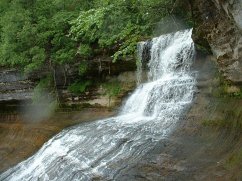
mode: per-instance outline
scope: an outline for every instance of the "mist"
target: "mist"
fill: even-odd
[[[175,32],[189,28],[192,28],[184,22],[185,21],[180,18],[176,17],[172,15],[171,16],[167,16],[163,18],[160,22],[157,23],[153,31],[153,36],[156,37],[161,35],[164,34]]]
[[[49,118],[54,112],[57,106],[57,102],[50,94],[46,92],[42,92],[41,95],[42,96],[37,99],[39,100],[33,100],[31,104],[26,105],[22,106],[21,112],[23,116],[24,120],[28,121],[37,122],[45,120]]]

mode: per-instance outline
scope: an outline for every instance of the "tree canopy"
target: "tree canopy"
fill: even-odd
[[[83,59],[89,59],[94,56],[99,55],[103,55],[112,56],[114,61],[133,54],[136,48],[137,42],[150,36],[156,25],[163,17],[172,13],[174,6],[175,0],[80,0],[5,0],[1,0],[0,5],[0,66],[10,66],[19,67],[27,73],[40,68],[44,65],[50,65],[71,63]]]

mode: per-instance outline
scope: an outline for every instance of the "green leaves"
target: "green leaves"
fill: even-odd
[[[32,48],[31,47],[29,54],[30,52],[30,57],[32,57],[31,62],[25,66],[24,72],[27,73],[31,72],[32,71],[37,70],[44,62],[46,57],[45,52],[45,50],[44,49],[37,46],[36,46]]]
[[[137,42],[144,39],[149,38],[157,27],[157,23],[174,9],[174,0],[101,0],[55,0],[51,1],[47,0],[1,0],[0,5],[0,65],[9,66],[16,66],[20,67],[27,72],[41,68],[45,64],[67,64],[80,59],[89,60],[91,57],[103,55],[112,57],[114,62],[119,59],[124,59],[128,56],[133,55],[136,49]]]
[[[91,85],[91,81],[85,80],[87,81],[79,81],[79,82],[77,81],[69,86],[68,89],[71,93],[73,93],[77,95],[83,93],[85,91],[87,87]]]
[[[87,11],[81,11],[80,15],[79,16],[76,20],[71,21],[71,24],[72,26],[70,30],[70,35],[72,35],[73,36],[75,40],[82,39],[80,40],[86,41],[90,43],[94,42],[99,36],[99,31],[103,24],[104,20],[104,18],[106,14],[110,8],[108,7],[100,7],[102,8],[92,9],[91,9]]]
[[[68,4],[62,0],[57,0],[53,2],[48,0],[35,0],[37,1],[15,0],[10,1],[4,0],[0,3],[6,8],[0,8],[0,13],[1,17],[0,24],[0,65],[9,66],[17,66],[22,68],[27,73],[40,68],[45,64],[51,61],[52,62],[58,64],[73,62],[77,49],[77,42],[73,41],[68,35],[70,26],[69,21],[77,17],[81,4],[79,4],[78,0],[70,0]],[[62,5],[58,4],[60,1]]]
[[[82,44],[88,44],[92,47],[93,44],[99,46],[95,46],[96,49],[103,50],[107,50],[106,53],[113,57],[113,61],[124,58],[128,55],[134,54],[136,47],[137,42],[141,40],[144,37],[146,37],[152,33],[152,28],[157,20],[157,17],[162,18],[165,13],[160,13],[154,12],[153,8],[159,5],[166,4],[168,0],[159,1],[155,0],[151,0],[147,1],[143,0],[139,1],[131,0],[125,0],[127,1],[120,0],[114,1],[102,0],[93,8],[86,11],[81,11],[78,17],[74,20],[70,22],[71,24],[70,35],[74,40],[79,42]]]
[[[78,48],[77,53],[81,56],[85,58],[89,58],[87,57],[91,56],[92,52],[92,50],[90,46],[91,45],[85,44],[80,44],[80,46]]]
[[[114,97],[118,95],[121,91],[122,87],[121,89],[121,85],[120,82],[116,81],[111,81],[113,82],[108,82],[104,84],[103,85],[105,92],[105,94],[109,96],[110,97]]]
[[[28,45],[25,38],[21,38],[26,36],[26,28],[28,25],[30,20],[28,11],[24,11],[24,9],[19,6],[15,4],[13,4],[11,8],[7,11],[2,12],[2,16],[0,22],[1,32],[0,53],[0,65],[15,65],[22,64],[28,62],[26,53],[24,50],[23,44],[27,44]],[[14,6],[15,9],[13,9]]]

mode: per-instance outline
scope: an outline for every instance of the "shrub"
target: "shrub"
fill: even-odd
[[[117,82],[108,82],[103,84],[103,87],[105,91],[105,93],[109,98],[109,105],[110,107],[111,98],[112,98],[118,95],[121,91],[121,87],[120,83],[116,81]]]
[[[91,56],[92,52],[92,51],[91,47],[87,44],[80,44],[80,46],[78,48],[77,53],[81,55],[80,56],[87,58]]]
[[[78,94],[85,92],[86,88],[91,85],[91,81],[87,80],[86,81],[80,82],[76,82],[72,84],[69,86],[68,85],[68,89],[71,93]]]
[[[77,73],[81,76],[87,71],[88,65],[86,61],[82,61],[79,66],[79,73]]]

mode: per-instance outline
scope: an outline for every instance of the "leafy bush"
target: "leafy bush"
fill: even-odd
[[[70,35],[75,41],[79,41],[88,44],[98,43],[98,48],[105,49],[112,55],[114,61],[120,58],[128,55],[132,55],[135,51],[137,42],[146,37],[152,35],[152,32],[158,22],[164,17],[169,14],[169,12],[173,7],[173,0],[163,0],[159,1],[155,0],[143,0],[139,1],[133,0],[126,0],[106,1],[102,0],[94,6],[87,10],[80,12],[79,17],[71,21]]]
[[[86,61],[82,61],[79,66],[79,73],[77,73],[81,76],[87,71],[88,67],[88,65]]]
[[[72,84],[69,86],[68,85],[68,89],[71,93],[78,94],[85,92],[86,88],[91,85],[91,81],[87,81],[89,80],[81,82],[76,82]]]
[[[128,55],[132,55],[136,49],[136,43],[141,40],[151,36],[158,23],[166,16],[176,12],[179,16],[185,16],[181,11],[187,14],[186,10],[175,11],[176,7],[177,1],[173,0],[118,0],[114,1],[110,0],[94,0],[90,1],[82,0],[69,0],[68,3],[63,0],[57,0],[53,1],[45,0],[38,1],[16,0],[0,0],[0,13],[1,17],[0,24],[0,65],[21,67],[27,72],[40,68],[45,64],[49,65],[58,64],[65,64],[73,62],[78,55],[87,59],[93,52],[104,53],[107,55],[112,56],[114,61]]]
[[[91,47],[87,44],[80,44],[79,49],[78,47],[77,53],[81,55],[82,57],[87,58],[90,56],[91,56],[92,51]]]
[[[117,96],[120,92],[121,90],[121,86],[119,82],[107,82],[109,83],[104,83],[103,86],[105,90],[105,94],[106,94],[111,97]]]
[[[76,18],[81,8],[87,8],[83,0],[71,0],[66,3],[63,1],[55,1],[43,0],[39,1],[15,0],[10,1],[8,0],[1,0],[0,5],[0,14],[1,18],[0,23],[0,65],[19,67],[23,70],[28,73],[34,70],[39,69],[45,64],[48,65],[70,63],[72,62],[76,55],[77,48],[77,43],[67,36],[70,26],[69,21]]]
[[[109,107],[110,105],[111,99],[116,96],[119,95],[119,94],[121,91],[122,90],[121,85],[120,83],[116,81],[111,81],[113,82],[109,82],[105,83],[102,85],[105,91],[105,93],[109,98]]]

